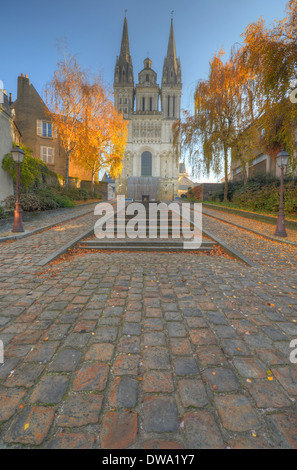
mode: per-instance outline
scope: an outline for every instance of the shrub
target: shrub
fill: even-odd
[[[276,180],[268,184],[260,187],[255,184],[248,184],[234,194],[232,202],[239,206],[240,208],[257,211],[277,212],[279,207],[280,195],[280,182]],[[290,182],[286,182],[284,188],[284,203],[285,211],[291,214],[297,212],[297,182],[292,181]]]
[[[75,205],[76,204],[67,197],[67,196],[58,195],[53,197],[54,201],[57,203],[58,207],[62,208],[63,207],[74,207]]]
[[[59,206],[52,200],[48,198],[32,193],[25,193],[20,195],[20,203],[23,211],[40,211],[50,209],[55,209]],[[16,198],[15,196],[8,196],[4,201],[5,208],[8,210],[14,210],[15,206]]]
[[[2,219],[6,217],[5,211],[3,207],[1,205],[0,208],[0,219]]]
[[[50,171],[44,162],[40,159],[31,157],[33,152],[30,148],[20,144],[20,148],[24,151],[24,158],[23,162],[20,167],[20,182],[21,188],[27,191],[31,191],[39,187],[45,183],[48,176],[52,176],[53,172]],[[2,168],[10,174],[13,179],[14,183],[16,182],[16,166],[10,153],[3,158],[2,164]]]

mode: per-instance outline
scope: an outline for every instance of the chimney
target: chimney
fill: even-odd
[[[17,95],[17,100],[21,100],[22,101],[27,94],[28,87],[30,86],[30,83],[28,78],[26,74],[25,78],[22,72],[21,74],[18,78]]]

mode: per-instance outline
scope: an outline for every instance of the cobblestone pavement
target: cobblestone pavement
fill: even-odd
[[[206,216],[203,216],[203,228],[213,233],[228,244],[239,251],[258,264],[268,270],[272,269],[277,271],[281,268],[283,270],[289,270],[289,272],[291,277],[292,272],[296,272],[297,266],[297,247],[266,239],[262,237],[242,229]],[[252,228],[254,228],[254,220],[249,219],[249,223]],[[265,226],[268,224],[260,224]]]
[[[24,228],[26,232],[41,229],[53,223],[59,224],[71,218],[78,217],[93,211],[94,207],[99,201],[95,202],[97,203],[84,204],[71,208],[64,208],[50,211],[46,211],[34,214],[23,213],[23,221]],[[13,218],[3,219],[0,222],[0,238],[4,237],[15,236],[16,234],[11,231],[13,224]]]
[[[1,285],[0,340],[4,342],[5,363],[0,368],[0,447],[85,448],[143,448],[147,449],[214,448],[297,448],[297,365],[290,362],[290,342],[297,337],[297,303],[296,248],[272,242],[208,218],[204,220],[207,228],[260,264],[260,269],[251,268],[238,261],[222,256],[187,253],[133,253],[75,252],[42,269],[35,265],[39,260],[94,223],[93,215],[87,216],[22,240],[0,245]]]
[[[274,224],[267,223],[233,214],[232,213],[220,211],[203,207],[203,211],[207,216],[207,214],[215,216],[230,222],[248,229],[251,229],[268,236],[273,237],[275,232],[276,226],[276,219]],[[297,230],[294,230],[286,228],[287,233],[288,237],[286,240],[292,242],[297,243]]]

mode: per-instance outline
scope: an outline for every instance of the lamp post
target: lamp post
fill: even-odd
[[[285,226],[284,202],[284,168],[288,165],[289,155],[286,151],[282,151],[276,156],[277,164],[281,170],[281,179],[280,196],[280,200],[279,211],[277,221],[276,230],[274,235],[280,237],[287,237],[287,234]]]
[[[14,223],[13,227],[12,232],[24,232],[24,230],[22,222],[22,211],[20,203],[20,165],[23,161],[24,157],[24,152],[17,146],[11,150],[11,152],[13,159],[16,164],[17,169],[16,190],[16,202],[14,214]]]

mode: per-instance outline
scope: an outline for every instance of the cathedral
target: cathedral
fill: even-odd
[[[138,83],[134,84],[133,66],[130,52],[127,21],[125,17],[123,29],[120,54],[117,58],[114,73],[114,103],[119,112],[123,113],[124,119],[128,119],[128,138],[121,176],[116,179],[116,194],[139,201],[173,200],[178,194],[178,186],[180,151],[180,144],[173,146],[173,132],[172,127],[175,121],[180,120],[181,110],[181,97],[182,91],[180,59],[176,55],[176,50],[173,23],[172,18],[167,51],[163,67],[161,89],[157,81],[157,74],[152,67],[152,61],[148,56],[144,61],[144,67],[138,75]]]

